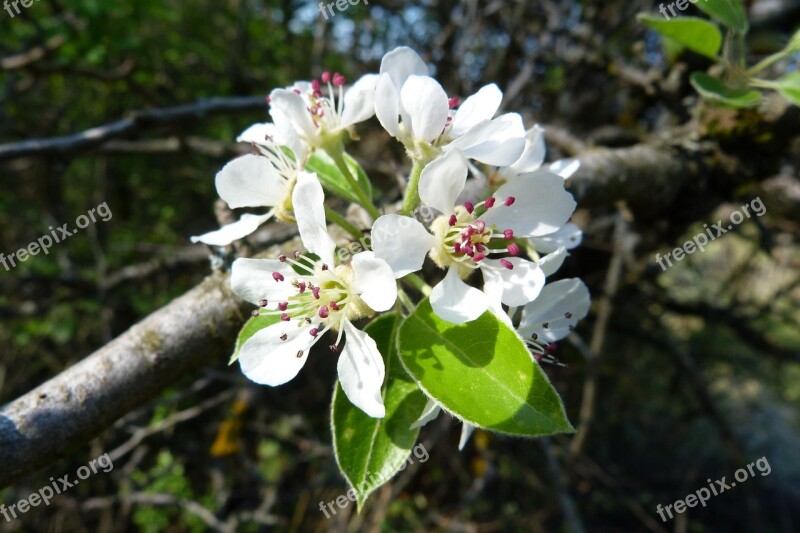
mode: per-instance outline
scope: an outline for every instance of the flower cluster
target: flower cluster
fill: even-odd
[[[578,278],[547,282],[582,239],[582,231],[570,220],[577,205],[564,183],[579,167],[573,159],[546,164],[543,130],[537,125],[526,131],[519,113],[498,114],[504,96],[496,84],[486,85],[464,100],[447,94],[415,51],[402,47],[385,54],[378,74],[366,74],[350,86],[340,73],[323,72],[319,79],[274,90],[268,98],[273,122],[252,125],[237,140],[251,144],[255,151],[226,165],[215,178],[220,197],[232,208],[268,208],[265,214],[244,214],[239,221],[192,240],[221,247],[250,234],[271,217],[296,225],[306,251],[269,259],[237,259],[232,265],[232,290],[258,307],[256,315],[273,319],[245,340],[237,353],[243,373],[255,382],[275,386],[293,379],[306,362],[312,346],[330,331],[329,349],[338,355],[339,382],[348,399],[370,417],[380,418],[387,414],[381,391],[386,377],[384,358],[373,339],[358,327],[359,320],[396,308],[400,314],[414,311],[414,303],[396,280],[406,279],[428,296],[431,308],[442,321],[463,325],[489,313],[514,330],[531,352],[531,365],[547,359],[555,347],[589,311],[590,297],[587,288]],[[400,212],[381,215],[345,150],[346,143],[357,138],[354,126],[373,117],[404,147],[412,167]],[[328,219],[359,238],[363,229],[325,207],[325,188],[329,193],[344,190],[371,216],[371,249],[356,254],[347,262],[337,261],[336,243],[328,232]],[[431,397],[416,426],[434,418],[442,406]],[[437,215],[421,222],[412,213],[422,203]],[[462,446],[473,426],[465,421]],[[431,276],[438,281],[431,289],[424,279]],[[322,157],[328,165],[313,164]]]

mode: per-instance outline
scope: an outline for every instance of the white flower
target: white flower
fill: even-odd
[[[261,155],[246,155],[229,162],[216,176],[215,183],[218,194],[232,209],[248,207],[266,207],[273,208],[263,215],[245,214],[237,221],[214,231],[198,236],[190,237],[193,243],[201,242],[213,246],[225,246],[254,232],[261,225],[273,217],[286,222],[293,222],[294,218],[291,207],[291,196],[294,185],[299,175],[303,173],[304,157],[303,148],[301,144],[278,134],[273,124],[266,123],[253,125],[240,135],[237,142],[250,142],[256,146]],[[291,157],[283,150],[284,145],[293,151]]]
[[[426,65],[414,51],[406,47],[399,47],[383,56],[375,93],[375,114],[387,132],[405,145],[410,157],[416,161],[428,162],[444,152],[456,149],[461,150],[467,157],[492,165],[509,165],[518,159],[525,146],[524,127],[519,113],[509,113],[493,118],[502,103],[502,93],[496,84],[486,85],[459,106],[457,98],[449,98],[439,83],[429,75]],[[458,106],[458,111],[451,110]]]
[[[320,80],[309,82],[300,82],[289,88],[273,90],[269,97],[270,109],[275,125],[283,135],[289,137],[296,136],[311,149],[321,148],[339,141],[346,130],[351,130],[353,125],[371,118],[374,114],[374,97],[377,75],[369,74],[362,77],[353,84],[348,90],[344,91],[345,78],[338,73],[324,72]],[[323,84],[327,86],[327,97],[323,92]]]
[[[285,383],[295,377],[304,364],[312,346],[328,329],[339,333],[336,342],[331,348],[337,351],[343,334],[347,336],[338,361],[338,374],[343,390],[352,403],[372,417],[382,417],[386,414],[380,392],[385,372],[383,359],[374,342],[368,335],[353,326],[352,321],[393,307],[397,294],[396,281],[389,266],[370,252],[355,254],[350,265],[334,265],[335,244],[327,232],[323,203],[324,195],[318,179],[312,174],[300,174],[292,197],[300,235],[305,247],[317,257],[297,254],[292,258],[268,259],[238,259],[233,264],[231,281],[233,290],[241,297],[262,307],[262,314],[280,315],[282,321],[259,331],[243,344],[239,358],[243,373],[254,382],[275,386]]]
[[[493,196],[476,205],[468,204],[456,207],[455,203],[465,184],[468,172],[466,158],[458,151],[451,151],[428,165],[422,172],[419,188],[421,201],[444,214],[432,223],[429,231],[416,220],[398,215],[386,215],[379,218],[373,227],[372,240],[374,253],[390,265],[396,277],[401,277],[420,269],[427,254],[440,267],[448,270],[443,280],[433,288],[430,298],[432,307],[438,316],[453,323],[463,323],[476,319],[488,309],[498,315],[503,315],[501,303],[513,307],[523,305],[536,298],[544,285],[545,273],[539,264],[519,257],[520,249],[513,239],[546,235],[559,229],[571,215],[576,205],[571,195],[565,191],[562,178],[543,170],[524,175],[500,187]],[[484,291],[473,288],[462,280],[475,270],[480,270],[484,280]]]
[[[590,307],[590,295],[587,287],[580,279],[572,278],[549,283],[542,290],[537,298],[523,307],[520,322],[517,331],[532,350],[536,359],[540,360],[549,351],[552,344],[566,337],[573,329],[577,323],[587,315]]]

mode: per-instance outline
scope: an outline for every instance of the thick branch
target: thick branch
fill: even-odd
[[[0,487],[7,486],[15,480],[65,456],[97,435],[124,414],[151,399],[176,380],[202,367],[209,359],[228,356],[237,332],[246,317],[246,304],[232,294],[225,275],[215,274],[180,298],[150,315],[107,345],[39,387],[0,409]]]

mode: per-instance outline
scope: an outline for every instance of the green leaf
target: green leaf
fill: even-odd
[[[396,339],[402,319],[396,314],[386,314],[370,323],[365,330],[375,341],[385,359],[386,375],[382,394],[387,414],[383,419],[371,418],[350,402],[338,382],[334,392],[331,417],[334,448],[336,459],[341,471],[353,489],[359,510],[370,494],[403,468],[417,439],[419,429],[408,429],[421,416],[427,400],[423,393],[404,370],[397,356]]]
[[[749,28],[747,17],[743,4],[741,0],[701,0],[694,3],[696,7],[727,27],[737,31],[743,34],[747,32]]]
[[[691,75],[690,81],[693,86],[701,96],[720,106],[725,107],[741,108],[752,107],[758,104],[761,98],[761,94],[758,90],[746,88],[741,89],[728,86],[721,80],[708,74],[701,72],[696,72]]]
[[[717,58],[722,42],[722,34],[716,25],[703,19],[692,17],[683,17],[667,20],[659,16],[640,13],[637,17],[639,22],[661,34],[700,54],[713,59]]]
[[[251,337],[260,330],[276,323],[280,320],[280,315],[259,315],[248,320],[239,332],[235,346],[234,352],[230,359],[228,364],[231,365],[238,360],[240,351],[243,344]]]
[[[779,79],[775,82],[777,91],[793,104],[800,106],[800,72],[794,72]]]
[[[560,398],[539,366],[532,358],[527,347],[517,334],[489,311],[478,319],[463,325],[456,325],[442,320],[435,315],[428,300],[424,300],[400,328],[399,343],[401,361],[409,373],[425,392],[445,409],[473,425],[508,434],[533,437],[574,431],[567,418]]]
[[[322,185],[329,191],[351,202],[359,203],[358,195],[351,188],[346,178],[339,169],[332,158],[325,152],[321,150],[316,150],[306,165],[306,170],[317,173]],[[367,191],[369,197],[372,198],[372,189],[370,180],[363,169],[356,160],[348,154],[344,154],[345,160],[352,173],[363,190]]]

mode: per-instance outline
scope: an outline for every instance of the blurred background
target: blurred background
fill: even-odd
[[[360,515],[350,506],[327,519],[318,507],[348,490],[332,456],[328,407],[335,376],[335,359],[312,357],[297,379],[278,389],[256,386],[227,364],[229,351],[118,422],[78,452],[0,491],[0,503],[11,504],[106,452],[115,466],[13,521],[0,520],[0,531],[572,531],[800,531],[800,131],[796,109],[776,108],[769,99],[757,112],[716,111],[700,104],[688,83],[688,71],[707,67],[705,60],[689,53],[668,60],[657,37],[635,21],[638,11],[657,11],[658,3],[638,1],[362,1],[326,20],[314,2],[291,0],[139,0],[130,3],[95,0],[38,0],[13,17],[0,10],[0,144],[72,134],[151,110],[106,143],[71,144],[0,158],[0,251],[7,255],[105,202],[112,214],[41,254],[0,273],[0,405],[10,401],[64,370],[200,282],[212,269],[207,248],[189,243],[189,237],[217,228],[228,214],[219,208],[212,178],[224,163],[248,148],[232,142],[249,124],[268,120],[265,96],[272,88],[315,77],[323,70],[340,71],[350,80],[378,68],[382,54],[398,45],[410,45],[427,60],[448,94],[466,96],[492,81],[505,90],[504,110],[521,112],[528,127],[539,122],[548,130],[548,159],[577,156],[597,147],[624,148],[670,136],[718,146],[728,170],[645,210],[612,201],[578,210],[575,219],[586,235],[558,276],[584,278],[593,293],[593,312],[555,353],[564,366],[545,366],[580,434],[533,441],[508,438],[477,431],[463,453],[456,452],[461,426],[445,415],[424,429],[420,437],[431,458],[414,464],[373,495]],[[396,199],[404,169],[401,149],[373,120],[362,126],[355,154],[379,184],[384,200]],[[800,22],[799,2],[765,0],[748,3],[753,27],[748,43],[754,60],[779,49]],[[767,213],[746,220],[708,247],[663,272],[654,260],[757,197]],[[772,469],[665,523],[655,509],[666,506],[764,456]],[[248,241],[254,251],[280,241],[281,227],[267,226]],[[769,114],[782,116],[780,134],[760,126]],[[207,106],[193,104],[212,97],[244,97]],[[796,55],[775,66],[778,71],[798,69]],[[163,109],[191,105],[172,114]]]

